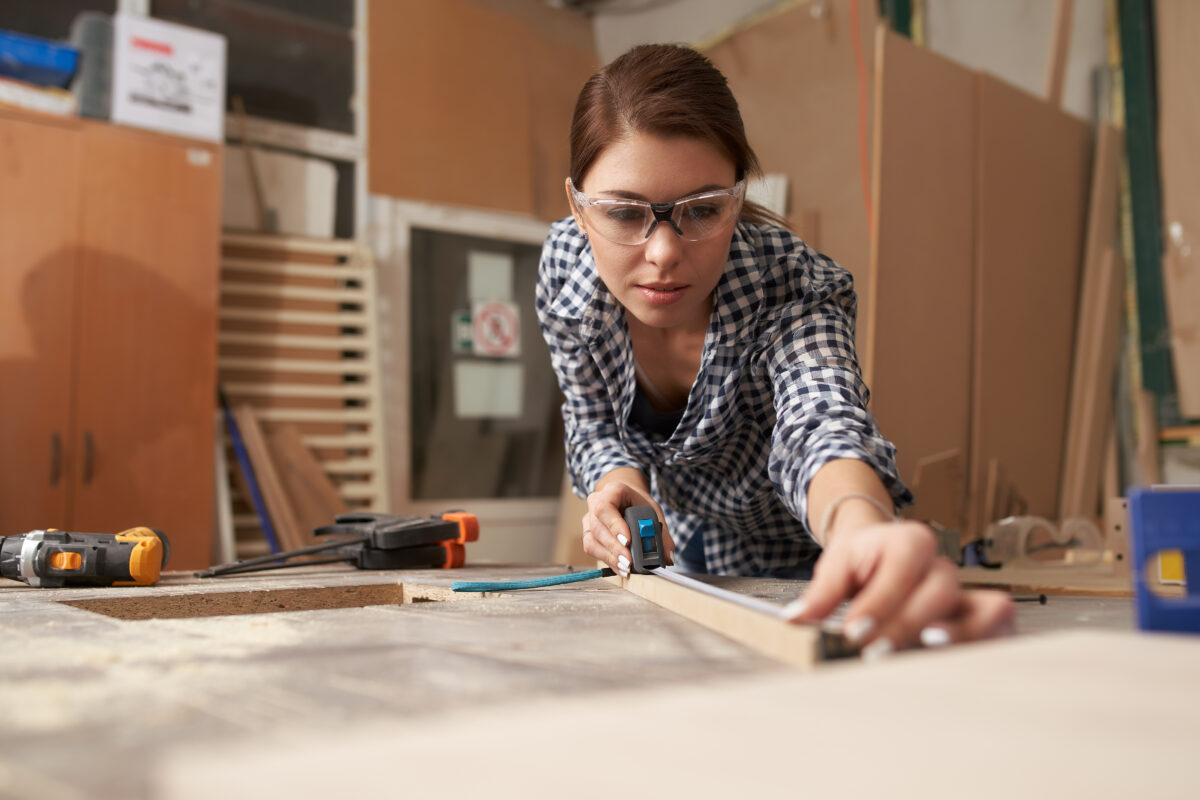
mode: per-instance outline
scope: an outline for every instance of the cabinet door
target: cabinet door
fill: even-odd
[[[87,124],[84,129],[82,199],[79,340],[77,351],[77,442],[80,462],[72,505],[73,524],[82,529],[110,531],[145,524],[165,531],[172,543],[171,569],[191,569],[211,562],[213,494],[213,433],[219,256],[220,148],[106,124]]]
[[[9,535],[37,528],[66,527],[66,488],[69,474],[70,354],[74,332],[74,295],[77,254],[79,139],[78,124],[0,111],[0,535]]]

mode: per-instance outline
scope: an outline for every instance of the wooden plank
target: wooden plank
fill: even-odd
[[[1046,71],[1044,97],[1053,107],[1061,107],[1063,87],[1068,58],[1073,16],[1074,0],[1056,0],[1056,6]]]
[[[965,519],[965,493],[967,460],[963,451],[955,449],[918,460],[910,487],[918,501],[908,516],[935,523],[943,528],[961,532]]]
[[[298,549],[311,543],[311,536],[304,535],[294,512],[267,444],[261,425],[253,407],[244,403],[234,407],[234,415],[261,492],[281,547],[285,550]]]
[[[820,661],[821,630],[815,626],[799,625],[688,588],[654,575],[631,574],[628,578],[614,577],[606,579],[649,601],[781,662],[803,669],[812,669]]]
[[[284,424],[266,434],[267,444],[278,470],[280,479],[293,508],[300,528],[306,539],[311,539],[311,533],[315,528],[333,523],[336,516],[347,511],[347,505],[313,453],[305,444],[301,433],[295,425]]]
[[[1112,363],[1117,343],[1106,338],[1101,342],[1103,332],[1111,317],[1116,317],[1111,324],[1119,324],[1120,308],[1112,309],[1114,294],[1119,305],[1124,279],[1123,271],[1116,276],[1118,285],[1111,285],[1110,270],[1122,266],[1106,261],[1115,240],[1120,166],[1124,139],[1114,126],[1106,124],[1100,126],[1092,172],[1082,279],[1074,348],[1060,508],[1059,519],[1097,512],[1099,497],[1091,493],[1088,469],[1091,459],[1098,458],[1097,449],[1104,446],[1094,441],[1094,425],[1084,422],[1084,415],[1092,411],[1097,392],[1112,392],[1111,366],[1100,375],[1096,369]],[[1111,412],[1110,401],[1104,414]]]
[[[1064,485],[1063,519],[1074,516],[1096,517],[1100,512],[1102,472],[1109,435],[1113,423],[1114,383],[1124,284],[1124,264],[1114,249],[1110,248],[1106,251],[1096,299],[1098,305],[1089,338],[1086,356],[1090,362],[1085,368],[1086,381],[1078,421],[1081,433],[1073,483]]]
[[[864,352],[864,376],[872,392],[871,407],[884,434],[896,445],[900,476],[911,483],[921,461],[955,450],[965,458],[969,443],[971,315],[974,248],[975,137],[973,111],[974,73],[881,28],[877,37],[874,184],[876,217],[871,252],[871,296],[864,312],[870,319]],[[931,517],[922,495],[916,494],[916,505],[905,512],[919,518]],[[960,499],[948,501],[952,507],[965,504],[965,479],[958,488]],[[949,527],[962,526],[959,512],[953,520],[938,520]],[[946,514],[944,503],[936,513]]]
[[[1200,5],[1190,0],[1161,0],[1155,5],[1157,34],[1159,137],[1164,230],[1163,276],[1172,354],[1180,412],[1185,418],[1200,419],[1200,159],[1195,145],[1200,139],[1200,94],[1196,88],[1196,77],[1200,72],[1200,50],[1195,46],[1200,34]]]
[[[1091,153],[1091,132],[1085,123],[987,74],[977,75],[978,146],[974,362],[972,394],[969,537],[978,537],[986,526],[982,499],[991,462],[995,459],[1011,484],[1004,494],[1022,498],[1029,514],[1053,518],[1058,514],[1070,373]]]

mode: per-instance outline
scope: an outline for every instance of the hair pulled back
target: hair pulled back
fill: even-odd
[[[605,148],[638,132],[665,137],[682,136],[706,141],[729,158],[739,180],[760,174],[758,159],[749,145],[738,106],[724,76],[706,56],[689,47],[671,44],[649,44],[634,47],[602,68],[584,84],[575,106],[570,133],[570,176],[575,186],[581,186],[585,176]],[[782,222],[776,216],[749,201],[743,205],[742,218],[751,221]]]

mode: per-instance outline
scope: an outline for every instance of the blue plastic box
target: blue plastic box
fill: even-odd
[[[0,30],[0,76],[10,78],[45,87],[66,88],[75,74],[79,61],[79,51],[70,45],[7,31]]]

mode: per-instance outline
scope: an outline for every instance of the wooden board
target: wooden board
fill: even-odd
[[[1120,303],[1124,282],[1123,262],[1113,252],[1118,206],[1118,186],[1124,138],[1114,126],[1100,125],[1093,162],[1082,275],[1070,386],[1070,412],[1068,416],[1059,518],[1097,514],[1099,502],[1099,467],[1107,436],[1106,422],[1111,421],[1113,378],[1118,343],[1115,338],[1120,320]]]
[[[680,585],[655,575],[631,574],[628,578],[612,577],[607,580],[651,602],[785,664],[803,669],[811,669],[821,658],[821,630],[816,626],[791,624],[785,620]]]
[[[1091,132],[1085,123],[987,74],[977,75],[977,102],[979,139],[976,232],[977,261],[971,430],[971,536],[979,535],[987,523],[978,500],[985,491],[990,462],[997,461],[1013,492],[1026,500],[1028,513],[1053,519],[1058,511],[1071,363],[1091,153]]]
[[[348,507],[310,448],[305,445],[301,433],[295,425],[284,424],[266,433],[266,442],[284,489],[294,511],[299,529],[309,539],[313,530],[318,527],[333,524],[335,516],[348,511]]]
[[[876,43],[874,194],[876,198],[875,236],[871,252],[871,299],[864,312],[870,317],[864,357],[866,380],[872,392],[871,408],[884,435],[895,443],[901,478],[913,482],[918,463],[951,451],[968,453],[975,180],[974,73],[881,28]],[[953,519],[937,519],[946,527],[961,528],[965,480],[956,486],[926,487],[935,498],[958,493]],[[945,500],[935,500],[931,510],[918,493],[915,506],[906,512],[920,518],[947,514]]]
[[[243,404],[234,408],[234,416],[241,436],[281,548],[286,551],[300,548],[312,543],[311,533],[307,534],[302,530],[283,484],[255,410],[252,406]]]
[[[1200,158],[1195,147],[1200,138],[1200,94],[1195,85],[1200,69],[1200,52],[1195,45],[1200,36],[1200,5],[1190,0],[1160,0],[1156,5],[1160,169],[1163,201],[1164,249],[1163,277],[1171,340],[1171,348],[1180,412],[1187,418],[1200,418]]]

